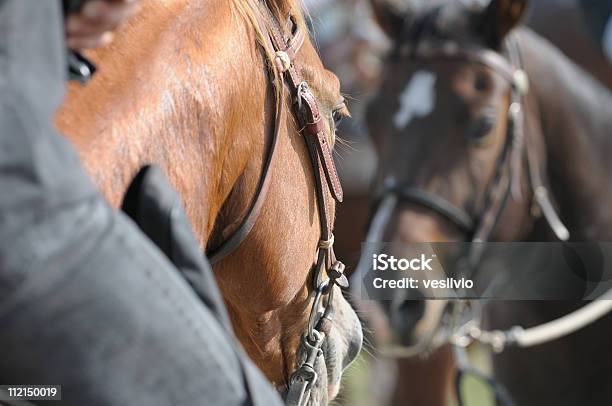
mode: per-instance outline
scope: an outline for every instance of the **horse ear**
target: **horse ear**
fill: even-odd
[[[376,20],[378,24],[389,37],[393,40],[399,40],[405,25],[412,14],[408,1],[394,0],[369,0]]]
[[[527,7],[527,0],[491,0],[489,4],[480,17],[479,32],[487,44],[493,48],[498,48],[507,34],[518,25]]]

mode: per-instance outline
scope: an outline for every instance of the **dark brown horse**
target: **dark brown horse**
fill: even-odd
[[[612,191],[610,187],[612,138],[612,96],[606,88],[579,69],[550,44],[527,29],[516,28],[527,3],[521,0],[493,0],[485,9],[476,2],[452,2],[415,11],[404,2],[373,1],[376,17],[394,43],[394,50],[387,59],[382,86],[369,111],[369,124],[379,155],[379,184],[396,202],[376,234],[382,241],[399,242],[461,241],[475,237],[470,224],[482,224],[491,213],[491,203],[499,203],[485,239],[495,241],[552,241],[567,237],[566,225],[572,241],[608,241],[612,236]],[[519,405],[575,405],[580,404],[607,405],[612,401],[612,357],[606,346],[612,337],[612,315],[564,338],[530,349],[510,349],[494,357],[495,375],[506,387]],[[428,384],[423,386],[424,372],[416,372],[422,379],[411,379],[415,370],[428,361],[400,359],[395,404],[444,404],[454,366],[447,346],[437,350],[428,366]],[[513,325],[532,326],[546,322],[579,307],[581,303],[557,302],[495,302],[486,309],[491,325],[506,328]],[[410,345],[428,318],[430,303],[408,301],[392,310],[381,324],[389,330],[374,332]],[[516,92],[522,90],[523,146],[508,145],[513,112]],[[513,186],[502,202],[498,189],[500,165],[507,163]],[[523,75],[515,76],[518,67],[527,75],[529,86]],[[513,158],[505,159],[508,148]]]
[[[237,250],[213,266],[237,335],[250,357],[283,393],[296,366],[302,335],[308,323],[313,299],[313,267],[316,251],[329,253],[334,237],[321,242],[322,234],[320,200],[332,222],[335,204],[327,189],[317,197],[316,186],[326,184],[314,170],[304,138],[312,134],[301,129],[293,112],[294,95],[283,89],[296,84],[271,86],[280,69],[287,70],[285,84],[300,76],[309,86],[297,93],[299,99],[311,89],[322,118],[314,127],[330,136],[321,140],[333,144],[334,120],[346,111],[335,75],[325,70],[309,38],[294,46],[299,52],[276,54],[272,42],[285,43],[294,31],[305,31],[301,8],[294,0],[271,0],[266,3],[247,0],[182,1],[154,0],[144,2],[142,12],[118,32],[114,44],[90,56],[101,68],[88,85],[71,87],[66,104],[56,119],[62,131],[77,145],[86,167],[110,202],[117,207],[130,180],[143,165],[153,163],[162,166],[181,195],[203,250],[219,247],[241,224],[256,196],[270,149],[275,148],[275,157],[268,171],[270,183],[254,227]],[[357,318],[337,288],[332,286],[335,316],[322,347],[324,357],[316,357],[315,369],[318,375],[309,404],[324,404],[338,393],[341,375],[361,346],[361,329]],[[270,134],[278,129],[278,145],[271,147]],[[284,110],[275,100],[287,106]]]
[[[580,7],[580,0],[569,0],[554,2],[547,0],[533,0],[525,23],[536,32],[552,42],[566,55],[602,83],[606,85],[608,89],[612,89],[612,67],[594,37],[589,31],[589,23]],[[606,3],[596,1],[592,3]]]

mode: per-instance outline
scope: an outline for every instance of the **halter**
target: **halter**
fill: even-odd
[[[274,51],[274,80],[276,99],[275,122],[270,145],[264,163],[260,179],[252,201],[239,227],[229,238],[208,255],[212,264],[217,263],[235,251],[247,237],[259,217],[268,192],[272,176],[270,169],[276,160],[281,128],[286,115],[284,96],[287,88],[294,103],[294,113],[300,123],[313,168],[321,233],[317,251],[317,261],[314,267],[313,287],[314,297],[306,330],[303,335],[298,356],[304,355],[289,380],[286,404],[293,406],[305,405],[309,402],[311,390],[318,378],[315,368],[316,359],[322,355],[322,345],[332,326],[333,310],[331,306],[335,284],[344,288],[348,287],[348,280],[344,274],[345,265],[336,259],[334,251],[333,218],[330,214],[329,195],[338,202],[342,201],[343,193],[333,159],[328,132],[325,121],[321,114],[317,101],[296,64],[295,59],[305,39],[305,33],[294,20],[290,18],[285,30],[264,2],[260,4],[259,11],[256,15],[258,24],[268,48]],[[320,306],[324,306],[324,312],[319,311]]]

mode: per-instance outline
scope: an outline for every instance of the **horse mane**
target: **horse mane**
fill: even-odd
[[[279,77],[274,60],[275,51],[271,49],[267,38],[267,34],[263,32],[259,21],[266,25],[265,29],[271,32],[272,28],[270,20],[262,16],[260,6],[265,3],[279,22],[284,22],[291,16],[298,25],[300,29],[306,30],[305,16],[306,12],[305,7],[301,0],[233,0],[234,5],[239,13],[254,30],[258,43],[264,50],[269,67],[273,71],[276,78]]]

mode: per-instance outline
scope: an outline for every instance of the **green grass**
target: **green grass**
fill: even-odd
[[[387,406],[377,404],[376,394],[382,388],[374,388],[378,379],[372,375],[376,373],[372,367],[373,356],[363,351],[357,359],[346,372],[343,381],[343,387],[339,396],[333,404],[348,406]],[[466,400],[468,406],[484,406],[493,405],[493,395],[489,387],[475,379],[469,378],[464,381],[466,388]],[[477,346],[473,346],[469,352],[472,365],[479,370],[488,374],[491,372],[491,357],[487,348]],[[456,406],[456,401],[450,392],[448,406]],[[406,404],[408,406],[427,406],[425,405],[410,405],[408,398]]]

